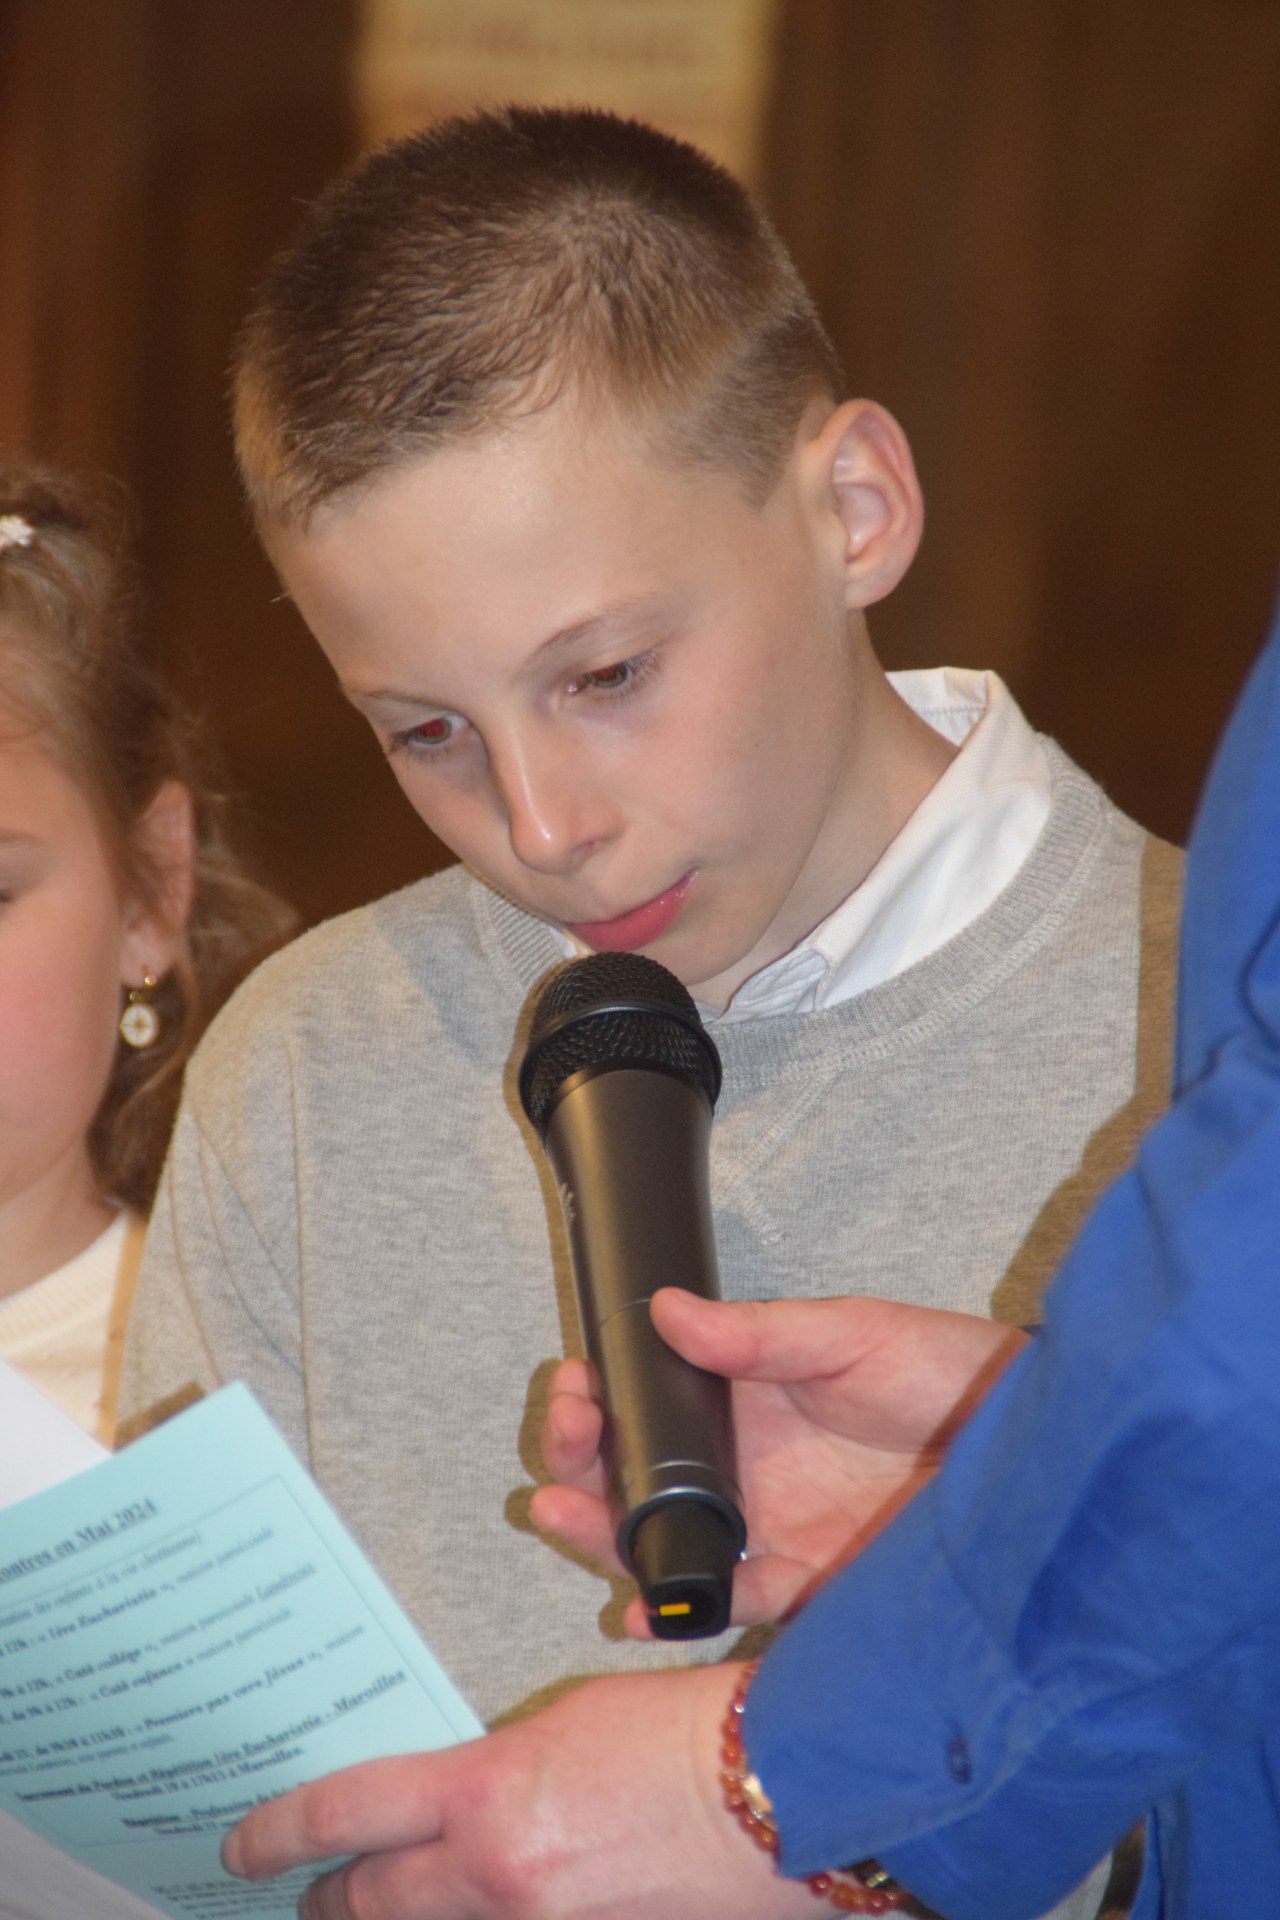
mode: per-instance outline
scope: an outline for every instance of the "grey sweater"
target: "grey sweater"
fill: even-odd
[[[313,931],[260,969],[219,1018],[194,1060],[141,1276],[127,1358],[123,1413],[140,1421],[226,1379],[251,1384],[483,1717],[503,1716],[588,1672],[689,1659],[689,1648],[639,1647],[620,1638],[621,1587],[534,1534],[526,1517],[543,1388],[555,1361],[580,1347],[557,1204],[513,1085],[530,993],[562,954],[554,933],[456,868]],[[713,1129],[712,1182],[723,1287],[734,1298],[866,1292],[1024,1321],[1087,1202],[1119,1167],[1164,1094],[1177,858],[1120,814],[1053,746],[1051,817],[1028,861],[991,907],[939,951],[885,984],[830,1010],[720,1026],[725,1082]],[[729,1657],[730,1637],[698,1647],[701,1658]]]

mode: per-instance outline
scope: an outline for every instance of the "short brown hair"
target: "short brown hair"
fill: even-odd
[[[772,226],[740,182],[696,148],[642,124],[599,111],[514,108],[453,120],[384,146],[334,183],[313,207],[293,245],[273,262],[242,336],[237,367],[237,444],[251,505],[261,520],[302,523],[320,504],[413,458],[504,425],[571,388],[619,407],[679,462],[730,470],[753,500],[767,497],[788,455],[805,408],[818,396],[840,397],[841,372],[811,300]]]
[[[42,470],[0,467],[0,517],[13,516],[26,537],[0,551],[0,695],[83,794],[94,814],[120,897],[160,912],[166,880],[140,830],[150,804],[171,778],[187,788],[194,806],[196,850],[194,899],[186,928],[175,928],[177,962],[150,996],[161,1018],[159,1039],[145,1051],[118,1045],[109,1083],[88,1141],[95,1174],[103,1194],[145,1212],[153,1199],[179,1096],[182,1068],[205,1024],[251,964],[294,929],[293,912],[245,874],[230,848],[223,802],[209,787],[191,726],[144,656],[127,548],[127,506],[122,492]]]

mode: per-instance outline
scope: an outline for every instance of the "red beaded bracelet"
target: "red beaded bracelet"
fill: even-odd
[[[726,1806],[756,1845],[776,1858],[780,1842],[771,1804],[758,1778],[750,1771],[741,1736],[741,1719],[748,1690],[759,1663],[753,1660],[745,1669],[728,1708],[722,1738],[720,1778]],[[845,1912],[880,1913],[901,1909],[911,1897],[881,1868],[869,1859],[851,1867],[807,1876],[808,1889]]]

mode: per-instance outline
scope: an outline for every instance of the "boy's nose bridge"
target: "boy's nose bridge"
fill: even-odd
[[[579,756],[572,753],[563,739],[533,727],[503,742],[498,752],[490,751],[491,771],[504,805],[512,848],[526,866],[558,868],[576,864],[600,836],[604,810],[594,783],[586,780]]]

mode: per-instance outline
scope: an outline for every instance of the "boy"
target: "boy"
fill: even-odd
[[[679,974],[705,1009],[726,1068],[712,1151],[722,1283],[732,1297],[864,1292],[1024,1320],[1073,1224],[1159,1100],[1166,1064],[1139,1015],[1139,986],[1159,1004],[1172,973],[1172,861],[1024,720],[992,675],[883,675],[871,650],[864,613],[906,573],[921,533],[920,493],[902,430],[874,403],[848,400],[814,311],[773,234],[737,183],[683,144],[603,114],[509,110],[394,143],[329,192],[272,273],[244,338],[237,387],[238,450],[260,531],[288,589],[417,810],[465,865],[319,929],[254,977],[193,1068],[142,1282],[129,1362],[135,1410],[232,1377],[247,1378],[359,1534],[464,1692],[492,1719],[600,1666],[660,1664],[668,1651],[624,1644],[597,1572],[532,1536],[515,1430],[527,1400],[532,1433],[548,1364],[578,1342],[554,1195],[514,1092],[523,1008],[547,970],[583,948],[644,950]]]

